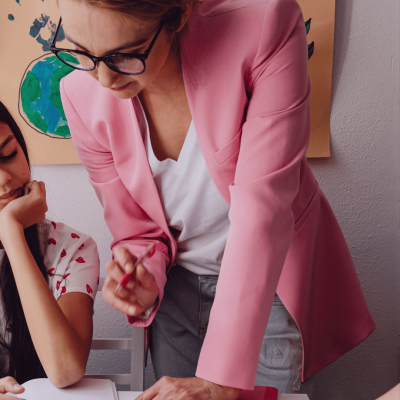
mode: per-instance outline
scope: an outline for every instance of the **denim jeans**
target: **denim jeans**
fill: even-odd
[[[183,378],[194,377],[200,352],[206,334],[211,309],[215,295],[218,276],[208,275],[197,275],[178,265],[174,265],[169,273],[162,302],[154,320],[150,327],[150,339],[149,344],[155,376],[158,381],[163,376],[179,377]],[[272,307],[260,354],[255,384],[262,386],[274,386],[282,393],[305,393],[311,395],[311,382],[301,383],[302,345],[300,333],[296,324],[276,294]]]

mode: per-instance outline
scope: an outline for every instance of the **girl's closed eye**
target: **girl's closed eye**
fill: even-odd
[[[11,153],[12,154],[0,156],[0,160],[4,162],[5,160],[5,162],[10,160],[16,156],[17,154],[17,150],[16,150]]]

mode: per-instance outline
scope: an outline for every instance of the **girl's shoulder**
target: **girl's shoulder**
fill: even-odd
[[[56,298],[65,293],[70,292],[81,292],[86,293],[94,297],[96,292],[99,279],[99,272],[100,262],[96,244],[90,236],[70,227],[64,223],[45,220],[39,226],[39,233],[43,243],[44,255],[44,260],[49,278],[49,284],[53,291]]]
[[[80,240],[80,241],[89,239],[92,240],[90,236],[79,231],[61,222],[55,222],[51,220],[46,219],[39,224],[38,225],[39,235],[44,243],[46,241],[50,244],[56,245],[55,240],[59,239],[60,243],[64,243],[73,244]]]

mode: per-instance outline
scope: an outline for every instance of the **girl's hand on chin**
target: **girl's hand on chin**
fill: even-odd
[[[0,212],[0,224],[2,225],[12,223],[19,223],[24,229],[44,220],[45,218],[45,214],[48,209],[46,201],[46,194],[45,185],[43,182],[31,181],[24,186],[24,194],[20,197],[7,204]]]
[[[15,379],[9,376],[4,378],[0,379],[0,400],[8,400],[15,399],[15,397],[13,397],[5,395],[5,393],[21,394],[26,390],[20,385],[18,383]]]

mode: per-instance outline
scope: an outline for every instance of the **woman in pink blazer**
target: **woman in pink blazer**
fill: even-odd
[[[146,140],[146,119],[152,148],[158,159],[178,159],[192,120],[204,160],[213,183],[228,206],[230,226],[207,330],[197,362],[196,379],[163,379],[139,399],[237,399],[240,389],[253,389],[260,351],[274,298],[277,293],[300,331],[303,350],[301,375],[303,382],[364,340],[375,329],[347,246],[340,228],[306,161],[310,132],[309,98],[311,89],[308,77],[306,32],[301,11],[295,0],[226,0],[184,1],[58,0],[66,35],[76,51],[69,56],[53,46],[53,51],[65,62],[86,72],[74,71],[61,82],[62,101],[75,146],[104,210],[105,219],[113,237],[114,260],[107,265],[108,275],[103,295],[110,304],[127,315],[131,324],[146,327],[152,323],[163,300],[167,274],[177,255],[176,235],[171,232],[149,164]],[[156,254],[136,270],[136,283],[131,282],[126,289],[116,294],[115,288],[124,271],[131,270],[134,260],[153,242],[156,246]]]

